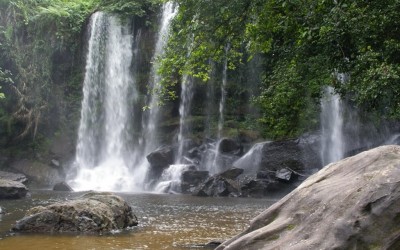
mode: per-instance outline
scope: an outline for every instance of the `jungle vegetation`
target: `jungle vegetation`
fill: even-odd
[[[217,0],[172,0],[180,8],[172,25],[171,36],[164,55],[159,59],[161,64],[160,73],[163,77],[166,98],[176,95],[177,86],[183,75],[190,75],[204,82],[209,80],[212,70],[212,62],[220,64],[227,60],[231,75],[255,57],[262,59],[261,85],[252,98],[252,103],[262,113],[254,122],[266,137],[278,139],[293,137],[316,126],[320,99],[325,86],[333,86],[335,90],[363,111],[373,113],[383,119],[400,119],[400,0],[367,1],[333,0]],[[54,112],[57,95],[65,95],[66,104],[58,103],[59,109],[66,105],[79,106],[82,77],[82,39],[88,19],[93,12],[100,10],[117,13],[124,17],[137,16],[144,17],[156,13],[162,0],[0,0],[0,135],[15,138],[36,138],[39,124]],[[247,88],[245,83],[237,88]]]

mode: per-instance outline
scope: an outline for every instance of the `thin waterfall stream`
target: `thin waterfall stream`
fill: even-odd
[[[343,159],[344,155],[344,147],[343,122],[343,113],[341,101],[339,95],[334,93],[333,87],[327,87],[325,91],[325,97],[321,103],[321,129],[322,133],[321,146],[321,158],[323,166],[336,161]]]

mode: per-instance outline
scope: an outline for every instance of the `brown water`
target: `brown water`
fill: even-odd
[[[241,198],[208,198],[183,195],[135,194],[119,193],[132,207],[139,220],[139,226],[130,229],[101,236],[68,234],[43,234],[39,235],[29,234],[13,234],[10,230],[15,221],[23,217],[26,210],[33,206],[44,205],[80,196],[83,193],[63,193],[41,190],[43,191],[33,191],[30,199],[0,201],[0,206],[6,209],[7,214],[0,215],[0,250],[39,249],[118,249],[199,249],[199,245],[204,244],[212,240],[221,240],[230,238],[245,229],[249,225],[249,221],[272,204],[276,200]]]

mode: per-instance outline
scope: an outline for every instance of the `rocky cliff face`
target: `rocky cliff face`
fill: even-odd
[[[254,219],[246,231],[227,241],[217,248],[218,250],[227,249],[380,249],[399,249],[400,245],[399,221],[400,213],[400,146],[383,146],[357,155],[329,165],[310,177],[295,190]]]

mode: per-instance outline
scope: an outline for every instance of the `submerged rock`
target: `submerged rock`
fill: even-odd
[[[46,207],[41,206],[30,209],[24,218],[18,221],[13,228],[14,231],[25,232],[96,232],[98,233],[127,228],[138,224],[136,216],[133,213],[131,208],[121,197],[108,193],[102,193],[90,192],[77,199],[53,204]]]
[[[217,249],[349,249],[400,249],[399,221],[400,207],[400,146],[383,146],[360,154],[329,165],[317,173],[311,176],[296,189],[254,219],[247,230],[220,245]]]
[[[21,182],[10,180],[0,179],[0,199],[17,199],[25,197],[28,191],[27,187],[23,184]]]

